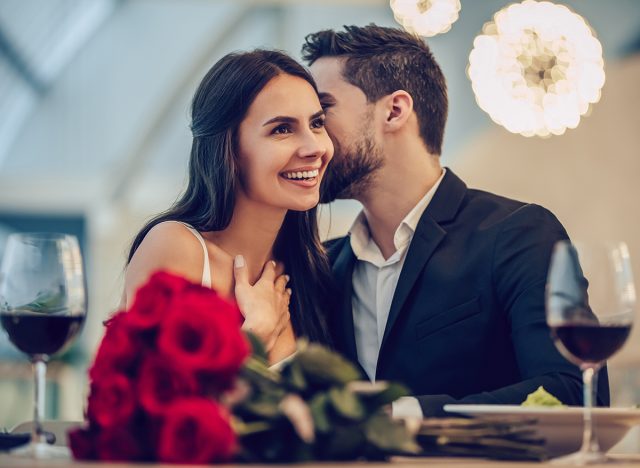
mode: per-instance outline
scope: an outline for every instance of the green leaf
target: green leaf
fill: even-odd
[[[237,436],[241,437],[266,431],[270,430],[272,427],[270,424],[264,421],[249,422],[245,422],[237,418],[233,418],[232,423],[233,429]]]
[[[351,425],[347,426],[337,426],[333,428],[328,439],[326,439],[323,445],[318,451],[319,458],[327,460],[343,460],[360,458],[363,455],[366,443],[366,439],[362,429],[361,425]]]
[[[307,388],[308,384],[303,371],[299,363],[297,362],[293,362],[289,365],[281,372],[285,380],[292,388],[300,392],[304,392]]]
[[[404,396],[409,395],[409,390],[403,385],[396,383],[389,383],[388,388],[384,391],[377,395],[376,400],[379,405],[383,405],[390,404],[394,401]]]
[[[241,375],[249,384],[251,391],[248,398],[232,408],[236,418],[242,422],[237,430],[242,448],[240,460],[257,463],[266,462],[282,463],[315,460],[353,460],[364,457],[378,459],[390,454],[413,454],[421,452],[413,437],[400,421],[393,421],[380,409],[408,392],[402,385],[383,382],[373,384],[357,381],[363,377],[357,367],[341,356],[319,345],[302,341],[299,345],[299,352],[279,371],[271,370],[264,356],[260,357],[260,348],[244,365]],[[315,441],[306,444],[297,434],[291,422],[283,411],[283,399],[287,393],[299,396],[309,408],[315,429]]]
[[[253,463],[283,462],[293,461],[292,457],[294,445],[298,440],[289,422],[284,417],[272,422],[271,428],[267,431],[251,433],[246,435],[241,438],[241,447],[240,460]]]
[[[251,356],[245,362],[241,371],[241,375],[249,382],[261,386],[270,385],[272,386],[281,384],[282,378],[280,374],[269,369],[268,365],[259,358]]]
[[[316,344],[309,344],[306,348],[299,352],[294,359],[301,367],[308,379],[317,382],[333,385],[345,384],[351,381],[361,378],[361,374],[355,366],[340,355],[333,352],[328,349]]]
[[[253,421],[256,417],[266,419],[273,419],[281,416],[279,405],[285,394],[284,389],[269,382],[259,382],[262,386],[259,385],[253,388],[248,398],[234,406],[234,413],[241,417],[249,416],[249,419]]]
[[[377,408],[391,403],[401,397],[408,395],[409,393],[408,389],[404,386],[400,384],[390,382],[390,383],[385,382],[385,388],[377,392],[372,392],[366,395],[362,395],[362,399],[372,408]],[[361,393],[355,392],[359,395]]]
[[[268,361],[268,354],[264,345],[260,339],[254,334],[250,332],[244,332],[251,346],[252,350],[253,356],[267,363]]]
[[[339,415],[352,420],[362,420],[365,416],[365,408],[357,396],[345,387],[332,387],[329,392],[329,400]]]
[[[265,398],[260,398],[262,399],[245,402],[242,406],[242,410],[250,413],[256,416],[262,417],[268,419],[277,417],[280,413],[279,406],[279,402],[270,400]]]
[[[391,453],[418,454],[421,450],[419,445],[415,442],[415,438],[409,433],[401,420],[394,420],[384,413],[377,413],[368,420],[365,426],[365,432],[368,442],[384,452]]]
[[[313,418],[316,431],[322,433],[328,433],[331,429],[331,425],[329,417],[327,413],[329,397],[324,393],[319,393],[310,401],[309,405]]]

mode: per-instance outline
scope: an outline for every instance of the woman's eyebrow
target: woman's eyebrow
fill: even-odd
[[[316,119],[319,117],[323,116],[325,113],[324,109],[321,109],[321,110],[317,112],[310,116],[309,120],[311,121]]]
[[[263,127],[273,123],[297,123],[298,119],[288,116],[277,116],[270,119],[263,124]],[[324,115],[325,111],[321,109],[321,110],[317,112],[310,116],[309,120],[313,120],[323,115]]]
[[[274,123],[295,123],[299,120],[298,119],[288,116],[277,116],[270,119],[263,124],[263,126],[265,126]]]

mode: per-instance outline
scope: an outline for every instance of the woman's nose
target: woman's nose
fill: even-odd
[[[323,156],[327,151],[326,146],[322,144],[321,140],[318,135],[311,132],[309,132],[301,143],[298,153],[299,157],[306,158],[318,158]]]

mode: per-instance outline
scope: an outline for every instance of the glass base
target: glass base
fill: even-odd
[[[616,462],[602,452],[579,451],[565,456],[553,459],[549,462],[554,465],[577,466],[592,465],[614,463]]]
[[[62,459],[71,460],[71,453],[69,448],[61,446],[54,446],[39,442],[29,442],[28,444],[17,447],[10,451],[9,454],[12,457],[49,460],[52,459]]]

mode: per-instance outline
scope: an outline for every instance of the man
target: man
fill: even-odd
[[[344,299],[329,320],[338,350],[359,363],[371,380],[398,380],[408,385],[416,397],[396,402],[394,414],[442,415],[445,403],[521,404],[539,385],[568,405],[581,405],[581,372],[561,356],[553,344],[545,318],[544,289],[550,256],[555,242],[568,237],[560,222],[545,208],[470,189],[449,169],[442,169],[440,156],[448,105],[445,78],[424,41],[400,30],[374,26],[346,27],[344,31],[323,31],[307,36],[303,51],[327,109],[326,124],[337,151],[325,180],[323,202],[339,198],[354,198],[364,207],[347,236],[328,243],[333,273]],[[610,401],[605,371],[600,378],[599,400],[604,405]]]

